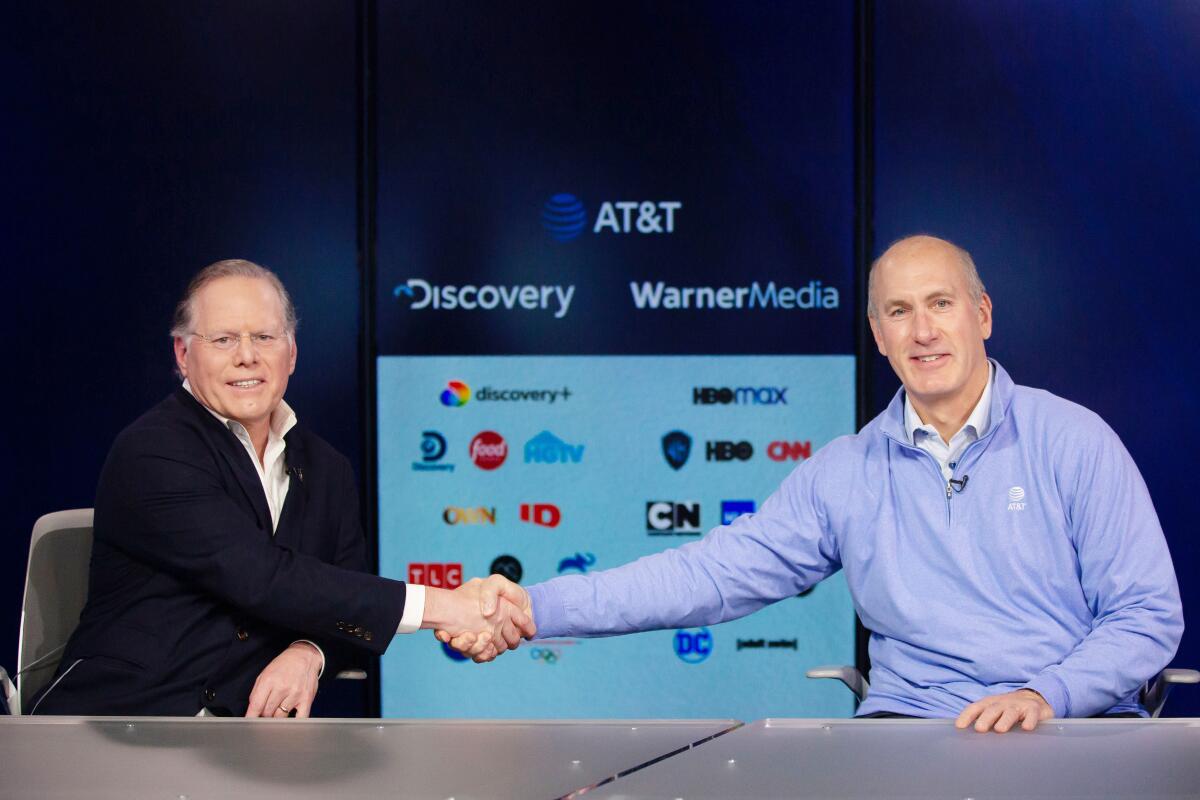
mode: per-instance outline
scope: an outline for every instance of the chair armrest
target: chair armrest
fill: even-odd
[[[859,701],[865,699],[870,686],[857,668],[847,665],[827,665],[811,669],[806,672],[806,677],[814,679],[829,678],[840,680],[853,692]]]
[[[335,677],[336,680],[366,680],[367,676],[367,671],[360,669],[346,669],[338,672]]]

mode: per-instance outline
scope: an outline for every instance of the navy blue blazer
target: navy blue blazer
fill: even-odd
[[[405,584],[365,573],[366,555],[354,476],[348,461],[320,438],[296,425],[285,435],[289,490],[274,537],[265,495],[252,459],[235,435],[181,387],[118,435],[102,470],[95,503],[95,537],[91,559],[88,598],[79,625],[69,641],[57,675],[35,703],[37,714],[120,715],[195,715],[204,706],[217,713],[244,714],[254,682],[266,665],[296,639],[312,639],[324,649],[327,661],[322,681],[330,680],[356,651],[381,654],[392,640],[404,608]]]

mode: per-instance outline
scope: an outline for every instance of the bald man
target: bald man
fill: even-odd
[[[533,615],[539,638],[601,635],[713,624],[747,615],[844,570],[857,613],[870,632],[870,690],[857,715],[956,718],[957,726],[1004,733],[1018,725],[1030,731],[1047,718],[1143,714],[1137,690],[1171,661],[1183,632],[1177,578],[1144,481],[1116,434],[1095,413],[1047,392],[1017,385],[984,350],[992,331],[992,307],[969,253],[942,239],[918,235],[896,242],[873,264],[869,282],[869,320],[876,344],[904,384],[887,409],[855,435],[838,438],[795,469],[758,512],[710,531],[702,540],[607,571],[561,577],[524,590],[495,575],[484,582],[484,614],[500,594]],[[481,661],[494,657],[487,635],[462,634],[451,643]]]

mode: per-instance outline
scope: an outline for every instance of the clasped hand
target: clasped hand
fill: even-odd
[[[434,625],[436,638],[479,663],[487,662],[510,649],[517,648],[522,637],[531,638],[536,632],[529,595],[522,587],[498,575],[493,575],[485,579],[474,578],[453,591],[443,593],[454,597],[451,614],[427,613],[425,619],[437,618]],[[437,602],[444,599],[439,591]],[[427,590],[427,604],[431,601]]]

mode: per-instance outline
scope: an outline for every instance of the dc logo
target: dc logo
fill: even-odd
[[[700,663],[707,659],[711,653],[713,645],[712,635],[706,627],[692,629],[681,629],[676,631],[673,641],[674,650],[678,658],[687,663]]]
[[[541,216],[543,228],[557,241],[564,242],[577,238],[583,231],[586,224],[586,211],[581,201],[567,192],[553,195],[544,205]]]
[[[447,388],[440,394],[440,400],[443,405],[449,407],[460,407],[466,404],[470,398],[470,387],[463,382],[451,380],[447,384]]]

